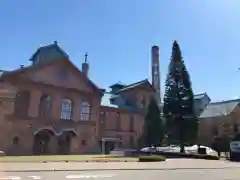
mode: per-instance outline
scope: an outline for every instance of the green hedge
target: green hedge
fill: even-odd
[[[156,156],[152,155],[154,156],[139,156],[138,158],[139,162],[157,162],[164,161],[167,159],[165,157],[161,156]]]

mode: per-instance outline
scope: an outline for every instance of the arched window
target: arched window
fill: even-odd
[[[52,100],[50,95],[43,94],[41,98],[40,99],[39,112],[39,116],[42,117],[51,117],[52,101]]]
[[[21,91],[17,93],[15,98],[14,101],[14,112],[15,116],[20,117],[26,117],[28,116],[28,112],[30,101],[30,95],[28,91]]]
[[[90,119],[91,112],[91,108],[90,104],[86,101],[83,101],[81,104],[81,112],[80,117],[82,121],[89,121]]]
[[[71,120],[72,118],[72,101],[70,99],[64,98],[66,99],[62,99],[61,106],[61,119],[64,120]]]

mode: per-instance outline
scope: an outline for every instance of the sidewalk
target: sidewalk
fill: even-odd
[[[147,163],[141,162],[98,162],[94,163],[94,162],[81,163],[77,162],[59,163],[0,163],[0,171],[12,172],[29,171],[83,171],[106,170],[161,170],[165,170],[188,169],[217,169],[236,168],[240,168],[240,163],[237,163],[225,161],[198,160],[188,159],[170,159],[164,162],[151,162]]]

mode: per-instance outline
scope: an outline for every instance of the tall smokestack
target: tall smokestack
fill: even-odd
[[[152,84],[156,91],[156,97],[158,101],[159,105],[161,102],[161,97],[160,82],[160,78],[159,61],[159,47],[157,46],[152,46],[151,52],[152,66]]]

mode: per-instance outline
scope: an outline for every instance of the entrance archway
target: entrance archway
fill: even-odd
[[[39,155],[48,154],[50,153],[49,144],[51,137],[55,135],[55,134],[52,130],[48,129],[41,129],[37,131],[34,134],[33,152],[33,154]]]
[[[73,137],[74,139],[77,135],[75,131],[71,130],[66,130],[64,131],[59,135],[58,140],[59,150],[59,154],[70,154],[71,150],[71,142]]]

